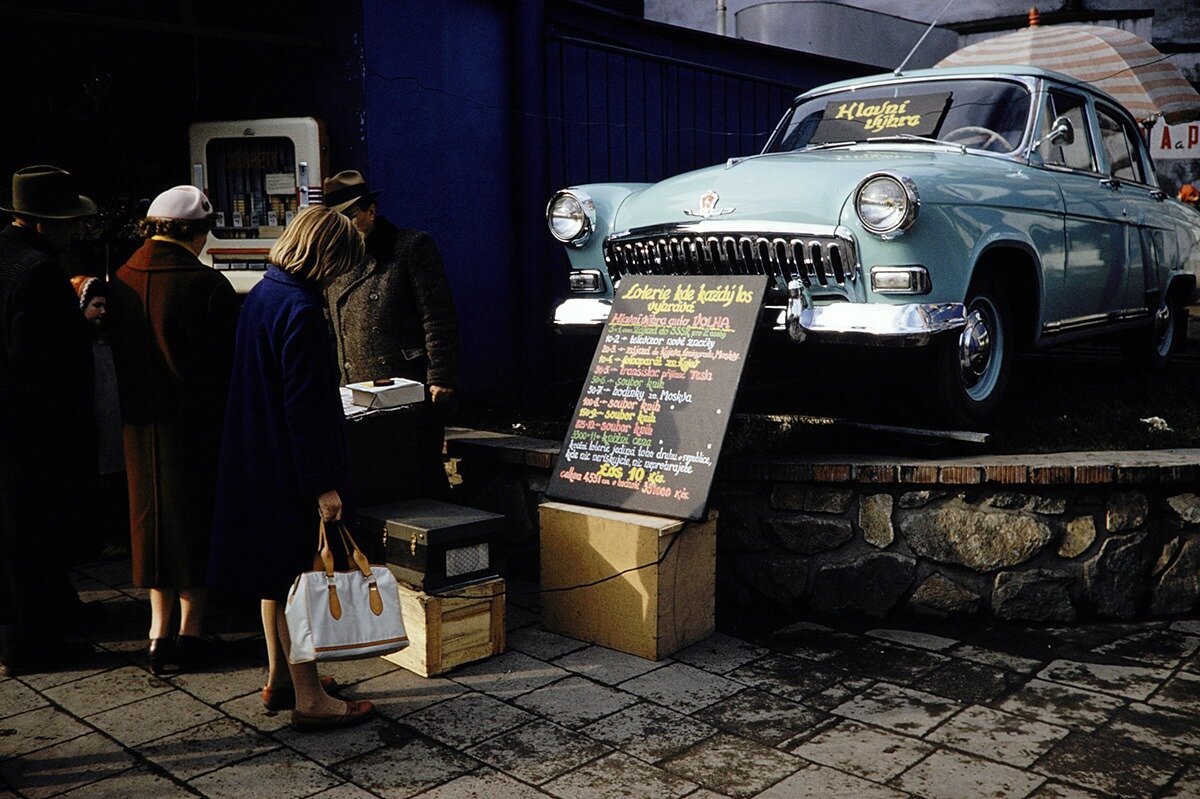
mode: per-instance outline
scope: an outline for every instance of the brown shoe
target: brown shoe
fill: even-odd
[[[295,730],[301,732],[314,732],[355,726],[366,721],[374,714],[375,708],[370,701],[347,701],[345,712],[340,714],[307,714],[296,710],[292,710],[292,725]]]
[[[261,694],[263,704],[266,710],[271,711],[291,710],[295,708],[296,699],[294,686],[289,684],[274,689],[267,686],[263,687]],[[336,679],[329,675],[321,675],[319,679],[323,689],[328,694],[340,687]]]

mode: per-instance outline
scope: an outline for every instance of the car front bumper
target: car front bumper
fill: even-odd
[[[962,328],[966,324],[965,309],[963,303],[935,303],[894,305],[844,302],[835,302],[831,304],[807,307],[799,311],[797,321],[806,339],[821,343],[842,343],[872,346],[925,346],[935,334]],[[564,334],[581,333],[599,333],[612,307],[612,300],[604,298],[568,298],[555,309],[553,324],[557,331]],[[768,305],[767,312],[776,312],[773,329],[782,332],[787,330],[787,309]]]

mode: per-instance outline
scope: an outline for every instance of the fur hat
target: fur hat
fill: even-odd
[[[106,286],[104,281],[96,277],[83,275],[78,275],[70,279],[72,284],[79,299],[80,310],[86,308],[89,302],[97,296],[106,297]]]
[[[204,219],[213,213],[213,208],[211,203],[202,191],[191,185],[180,185],[167,190],[158,195],[149,206],[146,214],[147,218],[156,218],[186,220]]]

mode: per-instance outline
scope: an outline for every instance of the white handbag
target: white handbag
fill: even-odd
[[[314,570],[300,574],[289,592],[285,612],[290,641],[289,661],[293,663],[369,657],[394,653],[408,645],[399,602],[398,588],[394,577],[385,566],[371,566],[343,525],[337,524],[353,570],[336,573],[325,523],[321,522]]]

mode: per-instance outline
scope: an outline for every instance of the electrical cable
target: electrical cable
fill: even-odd
[[[590,582],[575,585],[551,588],[515,591],[507,589],[497,593],[482,596],[478,595],[453,594],[434,591],[429,594],[440,598],[459,598],[476,600],[507,595],[521,596],[565,592],[595,586],[617,578],[626,574],[662,564],[678,539],[683,534],[683,530],[673,535],[663,552],[657,560],[629,568]]]

